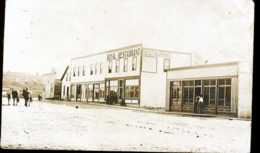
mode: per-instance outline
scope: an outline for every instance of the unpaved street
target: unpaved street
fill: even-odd
[[[34,101],[28,109],[23,105],[23,101],[17,106],[10,106],[6,105],[6,101],[3,100],[2,109],[2,127],[1,148],[32,149],[49,149],[54,150],[58,149],[67,150],[109,150],[132,151],[168,151],[175,152],[179,151],[200,152],[250,152],[250,137],[251,121],[237,120],[230,120],[226,119],[209,117],[186,117],[145,112],[112,107],[104,105],[97,105],[62,102],[55,102],[55,103]],[[76,105],[80,107],[77,110],[75,107]]]

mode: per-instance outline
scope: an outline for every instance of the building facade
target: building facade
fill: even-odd
[[[60,100],[61,98],[61,84],[62,84],[60,79],[57,78],[57,74],[55,73],[46,73],[48,74],[43,74],[42,85],[42,97],[45,99],[55,99]]]
[[[252,76],[244,70],[246,66],[241,66],[241,62],[230,62],[214,64],[210,64],[191,66],[191,61],[192,55],[188,53],[147,48],[140,44],[129,46],[86,56],[78,57],[71,60],[70,68],[66,69],[62,83],[62,91],[63,99],[69,99],[73,101],[100,102],[106,102],[107,96],[111,94],[116,95],[118,101],[124,99],[127,106],[140,107],[147,107],[162,108],[167,111],[178,112],[183,112],[198,113],[197,108],[196,98],[201,95],[204,100],[203,114],[215,114],[233,117],[251,118],[252,99],[250,81]]]
[[[61,91],[61,99],[64,100],[69,100],[70,98],[70,87],[71,75],[70,70],[68,65],[64,72],[61,79],[62,84]]]
[[[75,58],[71,59],[71,100],[95,102],[106,102],[106,97],[110,94],[116,94],[118,101],[124,99],[127,105],[132,106],[130,105],[141,107],[147,106],[152,107],[165,107],[166,89],[166,71],[163,69],[178,67],[181,65],[190,66],[191,58],[191,54],[189,53],[176,52],[145,48],[140,44],[115,49],[92,55]],[[162,90],[162,92],[158,92],[158,90]]]

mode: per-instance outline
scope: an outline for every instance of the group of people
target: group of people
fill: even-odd
[[[110,92],[110,93],[107,97],[107,101],[106,99],[107,104],[111,105],[119,103],[118,102],[118,98],[116,92],[112,92],[114,91]],[[126,106],[125,101],[123,98],[119,97],[119,101],[121,106]]]
[[[110,93],[107,97],[107,101],[106,99],[107,104],[113,105],[112,104],[118,103],[117,94],[114,92],[110,92]]]
[[[16,104],[18,104],[20,100],[19,95],[19,90],[13,89],[10,91],[12,92],[7,94],[8,101],[8,105],[10,105],[11,98],[12,100],[13,98],[13,105],[16,106],[18,105]],[[32,102],[32,99],[31,92],[28,88],[24,88],[26,89],[23,89],[23,91],[22,95],[25,101],[25,106],[28,107],[30,106],[30,102]]]

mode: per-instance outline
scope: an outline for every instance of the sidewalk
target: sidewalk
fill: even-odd
[[[131,107],[127,106],[113,105],[109,105],[105,103],[93,102],[85,102],[67,101],[62,101],[60,102],[71,103],[78,104],[76,103],[83,104],[96,105],[100,105],[108,107],[112,107],[117,108],[130,110],[137,111],[148,112],[160,114],[174,115],[181,116],[201,117],[207,117],[207,118],[211,117],[227,119],[232,120],[236,120],[251,121],[251,119],[242,118],[238,118],[225,116],[210,114],[200,114],[196,113],[182,112],[178,112],[166,111],[163,109],[147,109],[140,107]],[[49,100],[43,100],[45,101],[52,102]]]

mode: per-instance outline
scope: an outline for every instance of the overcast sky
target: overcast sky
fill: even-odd
[[[7,0],[6,5],[6,9],[4,47],[4,71],[39,73],[41,74],[50,72],[52,67],[56,67],[58,73],[62,73],[70,62],[71,58],[122,47],[143,42],[144,47],[176,51],[180,51],[193,53],[193,64],[203,64],[206,59],[210,63],[237,60],[246,62],[249,69],[251,68],[253,53],[254,3],[249,0]]]

